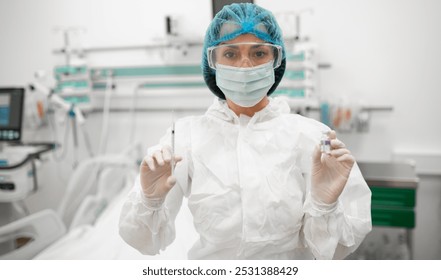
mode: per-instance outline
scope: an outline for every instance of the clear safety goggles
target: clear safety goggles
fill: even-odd
[[[235,67],[253,67],[268,63],[273,60],[273,68],[276,68],[280,66],[282,58],[282,47],[280,46],[267,43],[262,43],[249,42],[245,43],[225,44],[208,48],[207,51],[209,68],[216,69],[218,64]]]

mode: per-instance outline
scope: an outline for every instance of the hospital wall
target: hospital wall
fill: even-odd
[[[441,71],[441,20],[439,16],[441,2],[434,0],[375,0],[367,1],[335,0],[297,1],[275,0],[256,0],[255,2],[273,11],[276,15],[289,11],[312,9],[313,13],[305,13],[302,17],[302,30],[316,45],[321,62],[331,64],[330,68],[319,71],[320,97],[332,100],[346,99],[352,102],[361,102],[367,106],[391,106],[393,111],[372,111],[369,132],[358,133],[348,132],[339,134],[359,161],[387,161],[399,158],[418,158],[417,167],[424,176],[430,176],[430,187],[440,185],[441,165],[441,111],[439,107],[441,103],[441,80],[438,76]],[[176,0],[154,1],[130,0],[120,1],[116,0],[98,1],[17,0],[13,1],[0,0],[0,86],[25,86],[35,80],[34,73],[38,70],[44,70],[48,73],[47,84],[54,82],[50,75],[54,65],[63,64],[63,57],[51,51],[63,47],[63,35],[57,28],[82,27],[79,37],[83,47],[91,47],[154,44],[165,39],[165,16],[171,15],[179,19],[178,31],[189,40],[202,40],[205,30],[211,19],[211,1],[203,0],[182,1]],[[46,206],[55,208],[72,172],[72,147],[67,160],[61,163],[49,160],[41,166],[42,184],[46,186],[27,200],[32,211]],[[142,140],[146,146],[154,144],[170,123],[170,112],[149,112],[136,114],[136,140]],[[110,134],[107,152],[117,152],[129,143],[130,118],[129,114],[119,113],[111,115]],[[125,56],[93,56],[89,61],[96,66],[108,66],[122,64],[133,65],[145,63],[129,53]],[[86,125],[93,147],[97,148],[102,119],[98,113],[88,116]],[[33,141],[50,139],[50,131],[46,126],[37,130],[25,130],[25,140]],[[146,61],[153,64],[170,63],[170,57],[151,53]],[[282,20],[281,24],[285,34],[292,34],[294,28]],[[87,156],[81,140],[81,157]],[[200,113],[204,111],[181,112],[182,115]],[[429,252],[430,244],[419,240]],[[438,217],[441,207],[432,207]],[[189,60],[199,59],[196,55]],[[73,142],[64,143],[71,147]]]

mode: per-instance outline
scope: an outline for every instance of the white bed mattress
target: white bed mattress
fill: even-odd
[[[60,259],[69,260],[100,260],[117,259],[121,260],[142,259],[169,259],[180,260],[187,259],[187,252],[198,237],[193,227],[191,214],[187,206],[186,200],[183,202],[181,210],[176,219],[176,239],[166,250],[155,256],[149,256],[143,255],[123,241],[118,232],[118,224],[121,207],[127,195],[127,191],[123,191],[103,213],[94,225],[83,225],[71,230],[67,234],[40,253],[33,259],[50,260]]]

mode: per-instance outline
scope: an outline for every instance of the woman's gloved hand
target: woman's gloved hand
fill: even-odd
[[[176,178],[171,175],[172,154],[171,147],[165,145],[161,150],[157,151],[152,155],[147,155],[143,160],[140,166],[140,180],[143,192],[148,201],[156,202],[160,204],[163,202],[167,194],[176,183]],[[174,164],[175,164],[183,159],[180,157],[174,156]]]
[[[355,160],[348,149],[346,149],[344,143],[337,139],[335,131],[331,130],[328,134],[330,140],[331,152],[328,154],[321,152],[318,144],[313,154],[311,195],[313,199],[319,203],[330,204],[335,203],[342,192],[345,186]]]

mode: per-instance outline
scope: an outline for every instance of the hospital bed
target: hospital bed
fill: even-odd
[[[192,225],[192,217],[187,207],[183,205],[182,210],[179,214],[176,221],[177,234],[175,242],[157,256],[147,256],[143,255],[127,244],[123,240],[119,235],[118,223],[123,203],[133,187],[138,168],[116,173],[114,168],[109,168],[101,172],[102,176],[96,195],[89,195],[79,204],[68,203],[67,207],[63,201],[60,208],[67,218],[66,222],[71,226],[66,234],[34,257],[34,259],[49,260],[61,259],[76,260],[140,259],[187,259],[187,252],[197,237]],[[84,167],[82,173],[93,172],[93,164]],[[76,195],[66,195],[65,202],[69,202]],[[71,184],[72,189],[78,190],[75,185],[83,183],[78,181]],[[125,174],[125,180],[115,183]]]
[[[137,173],[138,163],[130,154],[136,153],[133,146],[119,154],[99,156],[82,161],[75,170],[57,209],[46,209],[24,217],[0,227],[0,243],[9,244],[10,250],[0,255],[0,259],[32,259],[44,249],[53,243],[65,242],[71,236],[94,228],[103,223],[101,219],[108,216],[106,212],[119,210],[111,207],[116,204],[121,195],[125,194],[128,188],[132,186]],[[100,242],[96,243],[98,247],[105,247],[109,245],[102,242],[106,236],[112,235],[110,231],[97,238]],[[64,255],[67,259],[72,249],[68,249]],[[87,250],[85,252],[92,253],[96,250]],[[74,248],[82,248],[77,243]]]
[[[78,225],[70,230],[67,234],[38,254],[34,259],[45,260],[67,259],[68,260],[106,260],[111,259],[122,260],[145,259],[169,259],[180,260],[187,259],[187,253],[191,246],[196,240],[196,234],[192,225],[192,218],[190,213],[184,202],[181,210],[176,219],[176,228],[177,232],[175,241],[165,250],[158,255],[154,256],[143,255],[125,243],[118,233],[118,226],[120,211],[128,193],[132,186],[128,185],[125,189],[121,191],[109,205],[99,218],[92,224],[84,224]]]

